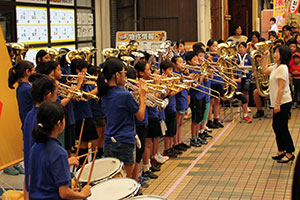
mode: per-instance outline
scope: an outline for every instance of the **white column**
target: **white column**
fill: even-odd
[[[96,40],[97,56],[97,65],[104,61],[103,60],[102,50],[105,48],[109,48],[110,46],[110,4],[109,0],[103,0],[99,1],[95,1],[95,16]]]
[[[197,36],[198,41],[203,43],[206,44],[206,43],[210,37],[211,27],[211,22],[210,5],[210,1],[204,0],[197,0],[197,28],[198,32]]]

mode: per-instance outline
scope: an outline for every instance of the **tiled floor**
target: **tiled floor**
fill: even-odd
[[[214,138],[210,141],[208,145],[197,148],[193,148],[184,153],[178,158],[172,159],[162,166],[161,171],[157,173],[160,177],[155,180],[151,180],[149,188],[144,190],[143,194],[153,194],[168,197],[168,199],[254,199],[291,199],[291,189],[294,164],[290,163],[286,164],[279,164],[271,159],[271,156],[276,153],[275,137],[271,125],[272,119],[263,118],[260,120],[254,120],[252,124],[240,123],[236,120],[230,125],[225,122],[225,128],[217,130],[213,132]],[[296,148],[296,154],[300,147],[299,139],[300,129],[300,110],[292,110],[292,118],[289,122],[289,126]],[[190,135],[190,122],[187,122],[184,126],[186,140],[187,142]],[[199,161],[195,163],[192,162],[198,158],[203,151],[207,151]],[[195,165],[185,176],[183,175],[192,163]],[[216,140],[214,146],[208,146]],[[218,138],[216,137],[224,132],[222,136]],[[226,128],[228,124],[226,132],[222,131]],[[208,152],[205,148],[209,148]]]
[[[145,194],[152,194],[169,197],[168,199],[228,199],[291,199],[291,187],[294,163],[283,164],[279,164],[271,159],[271,156],[276,153],[275,135],[272,130],[271,123],[271,119],[262,118],[261,120],[254,120],[252,124],[240,123],[237,119],[232,123],[225,123],[225,128],[213,131],[214,138],[206,145],[199,148],[192,148],[182,154],[179,158],[171,159],[161,167],[161,171],[156,173],[160,176],[157,180],[149,180],[150,186],[142,191]],[[292,118],[289,122],[289,126],[296,148],[296,154],[298,153],[300,146],[299,136],[300,132],[300,110],[292,110]],[[7,185],[17,188],[22,188],[23,180],[23,176],[20,175],[15,177],[0,174],[0,186],[8,187]],[[188,143],[190,135],[190,120],[183,125],[184,140]],[[163,143],[160,143],[160,151],[162,151]]]

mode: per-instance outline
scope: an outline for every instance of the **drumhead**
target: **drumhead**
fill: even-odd
[[[98,199],[113,200],[122,199],[126,197],[128,197],[132,195],[135,195],[140,187],[139,183],[133,179],[129,178],[113,178],[115,179],[110,179],[106,181],[104,181],[98,184],[91,188],[91,191],[92,195],[87,199],[92,200],[100,200]]]
[[[104,158],[96,160],[94,165],[93,174],[92,172],[91,182],[100,181],[98,180],[104,179],[109,177],[120,169],[121,165],[123,165],[121,161],[120,160],[116,158],[112,158],[108,157],[109,158]],[[92,167],[92,162],[86,164],[81,175],[79,182],[83,183],[87,183],[90,171],[91,165]],[[76,178],[77,178],[80,172],[80,168],[76,173]]]
[[[129,199],[132,200],[144,200],[142,199],[147,200],[166,200],[168,199],[160,196],[152,195],[139,195],[141,196],[137,196]]]

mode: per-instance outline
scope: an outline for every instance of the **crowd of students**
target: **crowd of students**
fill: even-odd
[[[218,44],[224,42],[210,39],[205,46],[202,42],[193,45],[193,51],[185,51],[185,41],[179,41],[168,47],[168,55],[158,64],[158,58],[145,52],[140,52],[142,56],[135,58],[133,66],[125,66],[121,59],[113,57],[108,58],[99,67],[93,66],[85,60],[75,59],[69,64],[64,56],[60,57],[60,62],[50,60],[49,54],[43,50],[38,51],[36,58],[36,67],[30,61],[21,61],[11,68],[9,72],[9,87],[14,90],[14,83],[19,82],[16,91],[20,117],[22,124],[24,146],[25,188],[31,199],[46,198],[84,198],[90,195],[89,186],[85,187],[80,193],[70,190],[70,184],[69,165],[81,166],[85,158],[78,159],[70,155],[75,148],[75,140],[78,139],[82,128],[82,140],[79,146],[79,156],[87,153],[89,141],[92,145],[91,148],[98,151],[98,158],[107,157],[115,157],[121,160],[124,164],[127,176],[139,181],[143,187],[149,186],[146,182],[149,178],[154,179],[158,177],[155,173],[168,159],[177,157],[192,146],[199,147],[207,144],[213,129],[224,127],[220,120],[220,103],[224,94],[222,77],[219,72],[210,69],[205,73],[188,67],[199,67],[207,61],[216,63],[218,59]],[[168,98],[169,102],[168,106],[163,110],[145,105],[146,95],[148,91],[146,81],[151,79],[158,85],[162,81],[153,74],[158,74],[165,78],[179,75],[188,79],[197,80],[194,84],[179,82],[191,89],[168,90],[166,94],[158,98]],[[269,39],[273,41],[274,47],[278,45],[288,45],[293,54],[289,69],[294,85],[294,109],[299,105],[298,98],[300,86],[300,54],[298,50],[300,46],[300,33],[294,33],[290,26],[283,27],[284,36],[283,40],[277,39],[277,34],[269,32]],[[238,55],[236,63],[240,66],[251,66],[254,60],[256,66],[261,64],[261,56],[257,55],[252,62],[249,53],[256,49],[255,44],[263,40],[258,32],[254,31],[249,38],[243,36],[241,26],[236,26],[234,35],[229,38],[227,42],[237,42]],[[231,77],[238,87],[233,97],[242,102],[243,118],[247,123],[252,123],[251,119],[247,114],[252,111],[248,108],[249,96],[249,91],[255,87],[254,78],[250,70],[243,74],[237,70]],[[90,99],[85,101],[74,98],[71,93],[63,97],[58,97],[59,82],[69,84],[67,79],[63,75],[77,75],[77,82],[70,90],[82,90],[99,96],[101,100]],[[182,137],[184,119],[190,107],[191,113],[191,134],[189,144],[184,143]],[[253,118],[263,117],[262,100],[256,88],[253,93],[257,111]],[[138,79],[138,91],[128,91],[123,88],[126,83],[126,77]],[[98,76],[98,80],[93,84],[85,84],[85,76],[87,72],[92,75]],[[158,145],[161,137],[164,138],[164,152],[158,152]],[[56,138],[64,130],[63,144]],[[136,134],[141,142],[141,147],[136,147]],[[52,179],[48,177],[52,174],[59,174]],[[134,96],[138,93],[139,102]],[[62,149],[63,145],[67,153]]]

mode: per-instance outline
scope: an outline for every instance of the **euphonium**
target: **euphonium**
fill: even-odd
[[[66,55],[66,60],[70,65],[72,61],[74,59],[83,59],[85,58],[81,55],[80,54],[78,50],[73,50],[69,51]]]
[[[103,48],[102,54],[103,54],[105,59],[109,58],[110,57],[117,57],[119,53],[119,50],[114,48],[105,48],[104,50]]]
[[[81,55],[83,55],[82,58],[90,64],[91,63],[91,59],[93,55],[94,54],[98,51],[97,50],[96,48],[84,47],[79,49],[78,50]]]
[[[169,102],[168,98],[163,100],[157,97],[152,93],[148,92],[147,94],[146,92],[146,97],[145,104],[149,107],[153,107],[157,106],[157,109],[160,111],[164,109],[165,109]],[[135,91],[137,91],[139,89],[138,86],[135,85],[128,81],[125,82],[124,88],[129,91],[132,91],[134,92],[132,93],[136,101],[139,102],[139,95],[133,91]]]
[[[258,54],[259,55],[263,57],[263,56],[262,52],[258,50],[254,50],[250,52],[251,59],[252,65],[252,70],[254,75],[255,81],[259,95],[263,97],[267,97],[269,94],[269,79],[267,75],[262,72],[262,66],[260,65],[256,65],[255,58]]]
[[[24,58],[26,54],[29,49],[29,46],[23,43],[10,43],[9,45],[12,49],[14,53],[14,57],[15,63],[16,64],[24,59]]]
[[[57,60],[59,56],[59,51],[56,49],[52,48],[48,48],[44,50],[50,55],[51,62],[52,61],[57,61]]]

